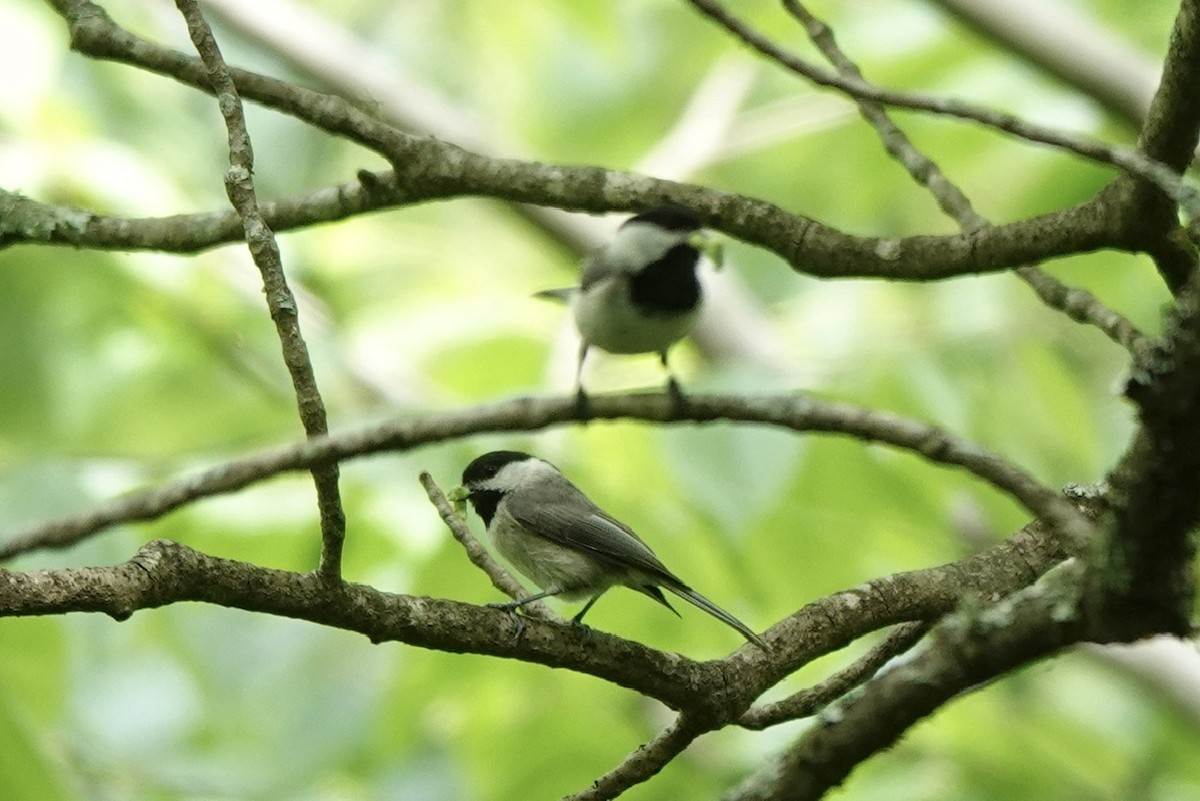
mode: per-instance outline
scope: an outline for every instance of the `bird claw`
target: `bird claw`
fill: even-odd
[[[520,641],[525,631],[526,627],[521,615],[517,612],[518,604],[511,602],[493,602],[486,605],[487,607],[507,612],[515,628],[514,639],[516,642]]]
[[[587,421],[591,416],[591,410],[588,396],[581,387],[577,391],[575,398],[574,410],[576,418],[582,421]]]
[[[673,376],[668,379],[667,391],[670,398],[672,413],[677,416],[683,415],[687,409],[687,399],[678,381]]]

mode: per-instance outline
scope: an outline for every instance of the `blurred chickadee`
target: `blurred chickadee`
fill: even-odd
[[[580,286],[539,292],[536,296],[569,301],[581,339],[576,376],[577,399],[582,409],[587,403],[582,384],[582,370],[589,348],[594,346],[613,354],[657,353],[668,376],[668,389],[676,403],[682,401],[682,391],[668,365],[668,348],[691,331],[699,312],[703,293],[695,270],[702,253],[716,253],[716,247],[701,229],[700,220],[690,211],[676,207],[658,207],[637,215],[624,222],[609,243],[589,255],[583,262]]]
[[[477,458],[464,469],[461,486],[453,495],[468,498],[500,553],[543,591],[524,598],[493,606],[511,611],[535,600],[557,595],[568,600],[590,599],[572,621],[578,623],[606,589],[619,585],[639,591],[675,612],[659,588],[665,588],[739,631],[747,640],[766,650],[765,642],[743,623],[695,591],[667,569],[631,529],[604,512],[548,462],[518,451],[493,451]]]

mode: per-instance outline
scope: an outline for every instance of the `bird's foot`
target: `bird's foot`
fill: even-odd
[[[514,640],[519,642],[523,635],[526,627],[522,617],[517,611],[521,604],[520,600],[509,602],[493,602],[486,605],[487,607],[500,610],[507,612],[515,628]]]
[[[591,409],[589,399],[581,386],[576,392],[574,408],[575,417],[579,420],[585,422],[591,418]]]
[[[683,392],[679,383],[673,376],[668,379],[667,390],[670,400],[672,414],[677,417],[686,413],[688,404],[687,398]]]

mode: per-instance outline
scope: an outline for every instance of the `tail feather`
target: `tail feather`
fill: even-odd
[[[647,584],[637,588],[641,592],[647,595],[670,610],[678,617],[682,617],[676,609],[671,605],[657,585],[651,584]]]
[[[662,586],[735,629],[744,636],[747,640],[765,651],[769,649],[765,642],[752,630],[739,620],[703,596],[681,583],[677,586],[665,583]]]
[[[569,302],[571,296],[577,290],[573,287],[571,288],[565,288],[544,290],[534,293],[534,297],[565,303]]]

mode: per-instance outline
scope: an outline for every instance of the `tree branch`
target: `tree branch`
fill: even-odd
[[[1180,265],[1192,265],[1178,274],[1187,278],[1166,316],[1162,340],[1135,367],[1125,392],[1139,407],[1140,427],[1129,449],[1109,475],[1112,515],[1105,522],[1102,569],[1093,572],[1109,615],[1134,630],[1152,619],[1162,632],[1189,633],[1195,592],[1195,531],[1200,519],[1200,271],[1195,270],[1195,250],[1189,250]],[[1185,89],[1200,80],[1200,0],[1183,0],[1176,21],[1160,87],[1140,142],[1152,154],[1185,164],[1200,135],[1200,110]],[[1172,230],[1175,224],[1162,215],[1162,206],[1144,193],[1147,229]]]
[[[599,778],[587,789],[564,797],[561,801],[605,801],[615,798],[630,788],[653,777],[668,763],[681,753],[699,736],[711,730],[711,726],[700,725],[693,716],[682,712],[671,724],[652,740],[640,746],[619,765]]]
[[[495,588],[514,599],[520,599],[530,594],[509,572],[492,557],[490,553],[472,534],[465,521],[461,518],[428,472],[421,472],[419,479],[431,502],[455,538],[463,547],[469,560],[487,575]],[[540,600],[524,604],[522,611],[536,617],[561,623],[563,619],[554,613]]]
[[[186,22],[190,36],[207,69],[208,77],[228,131],[230,167],[225,176],[226,192],[242,224],[248,249],[262,277],[267,304],[281,344],[284,361],[291,377],[303,428],[310,439],[328,434],[325,406],[316,382],[310,357],[300,329],[296,301],[287,283],[278,246],[272,231],[260,213],[253,181],[253,150],[239,96],[211,30],[195,0],[175,0]],[[336,462],[313,464],[310,469],[316,488],[322,540],[319,574],[329,581],[338,581],[345,534],[345,517],[338,484],[339,467]]]
[[[700,663],[677,654],[667,654],[594,629],[529,619],[519,641],[514,635],[507,612],[448,600],[385,593],[360,584],[327,582],[316,573],[294,573],[211,556],[171,541],[157,540],[144,545],[132,559],[117,566],[51,570],[22,573],[0,569],[0,617],[100,612],[122,621],[137,611],[189,600],[297,619],[364,634],[374,643],[394,641],[431,649],[508,657],[592,675],[656,699],[675,709],[692,709],[717,719],[739,713],[751,699],[744,697],[762,680],[748,681],[751,664],[767,657],[750,646],[723,660]]]
[[[1065,3],[1047,3],[1040,0],[934,0],[934,4],[941,7],[975,30],[1092,98],[1135,129],[1140,127],[1147,113],[1159,75],[1157,64],[1126,41],[1085,14],[1081,7]]]
[[[224,245],[244,241],[244,229],[236,211],[218,211],[151,218],[125,218],[95,213],[75,207],[47,204],[0,188],[0,248],[21,244],[63,245],[93,250],[158,251],[187,255]],[[327,187],[294,197],[260,202],[259,210],[269,226],[276,231],[296,230],[321,223],[341,220],[394,205],[394,199],[356,181]],[[392,172],[378,173],[376,183],[383,184],[392,181]]]
[[[1182,170],[1190,163],[1200,135],[1200,109],[1194,101],[1194,88],[1200,80],[1200,1],[1183,0],[1176,18],[1162,70],[1162,78],[1139,137],[1138,146],[1150,157]],[[1119,183],[1129,192],[1127,225],[1155,260],[1157,268],[1173,291],[1179,291],[1197,270],[1197,245],[1200,241],[1200,220],[1192,219],[1189,224],[1190,242],[1180,229],[1178,216],[1173,206],[1147,181],[1127,177]]]
[[[676,654],[667,655],[594,629],[530,618],[520,639],[514,637],[506,613],[447,600],[396,595],[351,583],[330,584],[314,573],[293,573],[211,556],[174,542],[159,540],[148,543],[128,562],[112,567],[13,572],[0,568],[0,617],[100,611],[122,621],[135,612],[186,600],[305,620],[364,634],[374,642],[396,641],[433,649],[500,656],[582,672],[634,690],[694,716],[691,724],[715,729],[737,719],[758,695],[807,663],[883,626],[935,618],[952,610],[966,596],[989,600],[1022,588],[1063,558],[1063,552],[1040,526],[1032,524],[993,548],[956,563],[884,577],[809,603],[765,632],[773,650],[765,653],[746,644],[724,660],[698,663]]]
[[[1168,314],[1163,339],[1134,372],[1126,391],[1139,407],[1140,426],[1133,443],[1109,475],[1112,514],[1103,541],[1105,570],[1096,572],[1096,579],[1104,584],[1107,611],[1114,620],[1122,620],[1135,629],[1151,618],[1162,631],[1185,635],[1191,632],[1191,615],[1196,592],[1194,562],[1196,555],[1195,531],[1200,518],[1200,273],[1195,273]]]
[[[957,221],[963,231],[969,234],[988,229],[990,223],[975,211],[965,193],[944,174],[935,162],[920,151],[894,122],[880,104],[859,98],[854,98],[862,116],[877,132],[886,149],[909,173],[916,182],[928,190],[946,214]],[[1015,273],[1029,285],[1043,302],[1078,322],[1095,326],[1137,358],[1149,347],[1149,343],[1131,322],[1106,306],[1087,290],[1069,288],[1034,265],[1016,267]],[[801,23],[809,37],[840,75],[866,83],[861,70],[840,48],[828,26],[809,12],[798,0],[784,0],[784,8]]]
[[[1017,264],[1108,247],[1124,247],[1120,237],[1132,235],[1113,223],[1113,210],[1107,202],[1092,201],[1071,208],[964,236],[918,236],[903,238],[853,237],[760,200],[704,188],[593,167],[568,167],[486,157],[433,138],[408,135],[360,111],[342,99],[237,69],[230,71],[241,95],[372,149],[388,158],[396,168],[395,179],[378,184],[383,202],[401,204],[466,195],[484,196],[586,211],[640,210],[649,204],[673,203],[696,210],[708,225],[777,253],[797,270],[818,277],[887,277],[905,280],[929,280],[1008,269]],[[135,36],[114,24],[100,8],[80,0],[49,0],[70,24],[73,48],[88,55],[120,61],[208,90],[200,62]],[[55,241],[67,235],[79,246],[79,231],[88,227],[77,213],[69,226],[25,225],[6,233],[4,241]]]
[[[762,34],[732,15],[715,0],[688,0],[693,6],[761,55],[818,85],[837,89],[853,97],[889,106],[933,113],[973,121],[1024,140],[1067,151],[1091,160],[1112,165],[1153,184],[1194,218],[1200,216],[1200,193],[1183,182],[1178,170],[1132,149],[1120,147],[1027,122],[1014,115],[995,111],[953,99],[886,90],[854,78],[843,77],[812,65],[775,44]]]
[[[870,680],[861,690],[846,697],[823,716],[821,725],[810,728],[780,760],[727,796],[725,801],[768,801],[817,799],[842,782],[858,764],[895,743],[912,725],[959,695],[1004,672],[1050,654],[1089,635],[1081,601],[1082,565],[1072,560],[1047,573],[1038,582],[990,608],[977,612],[966,610],[938,624],[918,653]]]
[[[263,203],[263,217],[274,230],[295,230],[372,211],[471,194],[599,212],[640,209],[647,204],[669,202],[696,210],[710,227],[776,253],[799,273],[820,278],[883,278],[908,281],[934,281],[958,276],[1001,272],[1020,264],[1109,248],[1129,250],[1111,203],[1092,200],[1073,207],[965,235],[892,237],[863,237],[843,233],[765,201],[712,189],[590,167],[567,167],[469,156],[444,143],[426,139],[413,149],[413,163],[433,163],[443,157],[462,167],[433,190],[392,172],[378,172],[370,190],[346,183],[292,198]],[[153,218],[124,218],[102,215],[83,209],[45,204],[10,192],[0,192],[0,248],[21,244],[61,245],[100,250],[150,250],[188,254],[241,240],[235,214],[218,212]]]
[[[931,627],[925,622],[900,624],[881,642],[849,666],[818,683],[779,701],[751,708],[738,719],[738,724],[749,729],[761,730],[782,722],[804,718],[815,714],[871,677],[888,662],[920,641]]]
[[[1166,165],[1173,170],[1184,170],[1191,161],[1200,133],[1200,110],[1195,102],[1194,88],[1200,76],[1200,3],[1196,0],[1182,0],[1174,24],[1167,53],[1164,59],[1161,80],[1153,98],[1137,146],[1148,157]]]
[[[407,417],[345,433],[316,438],[229,462],[178,482],[118,498],[83,514],[40,523],[8,536],[0,548],[0,560],[38,548],[68,546],[115,523],[154,519],[199,498],[236,491],[278,473],[390,450],[405,451],[421,445],[487,432],[533,430],[576,421],[577,409],[572,398],[521,398],[423,418]],[[961,467],[1013,497],[1035,516],[1051,524],[1073,551],[1081,551],[1092,538],[1091,525],[1070,502],[1003,458],[938,428],[903,417],[848,404],[792,395],[747,397],[690,395],[683,415],[666,394],[593,396],[589,405],[593,419],[627,418],[666,423],[729,421],[767,425],[797,432],[832,433],[890,445],[913,452],[934,463]]]

